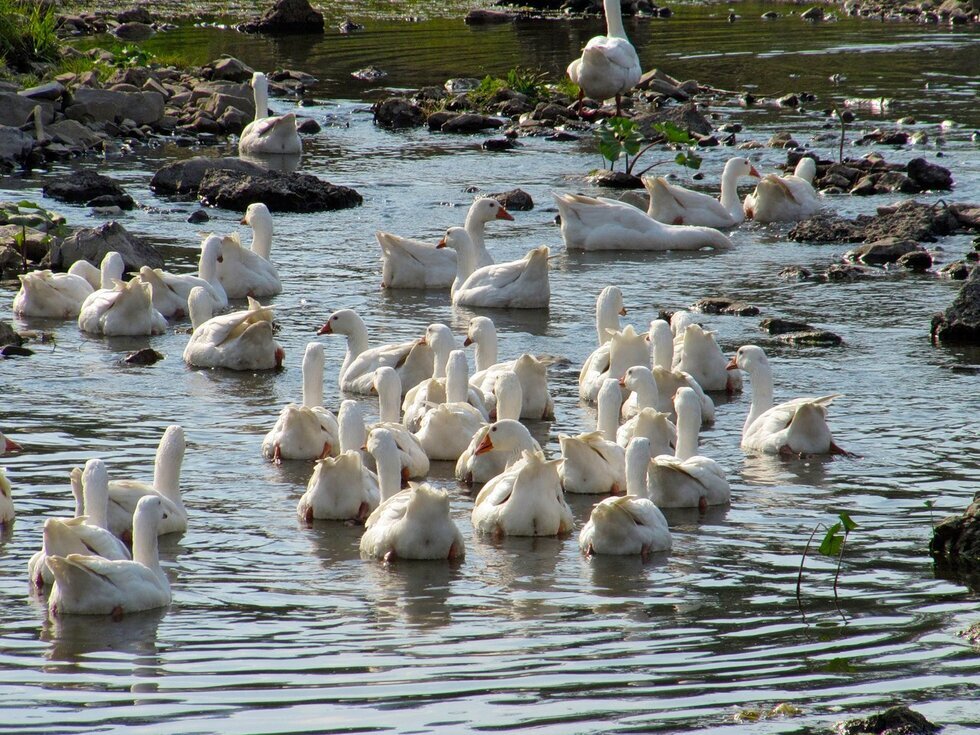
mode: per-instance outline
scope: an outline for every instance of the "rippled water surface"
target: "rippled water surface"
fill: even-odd
[[[393,87],[440,83],[448,76],[500,73],[516,63],[557,72],[598,27],[593,23],[543,23],[479,30],[439,19],[416,24],[387,22],[345,39],[275,42],[212,28],[183,28],[166,41],[233,53],[257,67],[294,66],[320,76],[319,105],[303,112],[336,123],[306,141],[303,170],[359,189],[365,206],[333,213],[277,216],[273,253],[286,289],[275,301],[288,366],[280,373],[244,375],[188,369],[180,359],[185,333],[145,339],[83,338],[73,323],[13,322],[55,333],[32,359],[0,361],[0,427],[27,447],[23,454],[2,459],[13,484],[19,519],[0,541],[0,732],[467,732],[806,732],[901,700],[959,734],[980,723],[978,652],[956,633],[978,619],[976,592],[936,576],[926,549],[933,521],[964,507],[978,488],[978,355],[928,344],[928,319],[951,301],[959,285],[928,275],[897,275],[857,284],[794,284],[777,277],[784,265],[827,266],[844,248],[788,242],[783,228],[742,227],[733,234],[738,249],[720,254],[566,254],[553,221],[551,190],[590,190],[580,176],[599,162],[591,144],[526,139],[516,153],[481,152],[482,138],[377,131],[364,102],[372,93],[346,76],[370,62],[388,69]],[[268,464],[261,459],[260,442],[284,403],[300,398],[300,355],[311,338],[327,342],[327,402],[335,407],[343,343],[314,331],[337,307],[357,308],[376,342],[419,336],[429,322],[443,321],[461,335],[472,312],[449,307],[447,294],[382,293],[374,232],[378,228],[432,239],[463,218],[472,193],[518,187],[533,194],[535,209],[489,227],[488,244],[498,260],[513,259],[542,242],[554,250],[550,312],[495,314],[504,358],[526,350],[569,358],[551,372],[558,418],[532,428],[554,456],[559,432],[580,432],[594,423],[594,412],[577,404],[576,371],[594,342],[594,296],[607,283],[623,287],[631,322],[642,327],[662,308],[681,308],[704,296],[729,295],[760,306],[764,315],[806,320],[845,338],[839,348],[787,348],[760,332],[757,318],[703,316],[727,352],[750,341],[765,345],[774,364],[777,398],[841,391],[831,413],[836,440],[860,458],[794,461],[744,456],[737,443],[749,395],[719,401],[717,424],[702,436],[703,451],[727,468],[734,492],[731,509],[670,514],[675,549],[650,561],[582,558],[575,538],[486,540],[471,533],[471,495],[451,480],[451,466],[435,464],[432,482],[452,492],[452,511],[468,542],[465,562],[378,564],[358,557],[359,527],[298,523],[294,508],[311,471],[307,463]],[[679,9],[674,19],[631,27],[645,64],[723,88],[818,92],[813,110],[775,112],[718,106],[721,117],[746,123],[739,140],[762,140],[784,128],[830,158],[822,108],[843,97],[889,97],[892,106],[880,120],[861,111],[850,136],[914,114],[931,141],[922,149],[884,149],[887,160],[943,156],[958,183],[950,201],[980,200],[980,155],[976,146],[977,33],[850,21],[811,27],[792,17],[764,25],[760,6],[744,4],[737,24],[723,22],[728,9]],[[43,603],[29,596],[25,569],[47,515],[70,513],[67,472],[93,455],[105,458],[114,476],[150,476],[154,449],[165,425],[183,424],[189,441],[181,480],[191,516],[188,533],[160,545],[175,597],[170,609],[113,621],[83,618],[46,620]],[[126,227],[162,247],[173,267],[192,267],[199,229],[184,220],[196,205],[157,198],[147,187],[152,171],[188,150],[167,146],[99,164],[146,206],[121,218]],[[832,560],[810,558],[798,607],[795,591],[800,556],[810,530],[844,510],[861,526],[848,541],[835,607]],[[800,709],[796,716],[739,725],[736,712],[787,702]],[[40,186],[62,169],[5,181],[6,196],[40,198]],[[167,356],[153,368],[125,366],[124,353],[149,344]],[[953,236],[934,246],[937,262],[956,260],[971,246],[969,236]],[[845,215],[870,212],[890,198],[829,200]],[[703,169],[712,186],[730,149],[708,149]],[[45,202],[77,224],[97,223],[87,210]],[[217,210],[209,228],[235,230],[239,214]],[[765,148],[751,155],[766,170],[783,160],[782,152]],[[579,527],[597,498],[569,497]],[[9,318],[14,285],[0,287],[0,317]],[[835,88],[826,78],[837,71],[849,78]]]

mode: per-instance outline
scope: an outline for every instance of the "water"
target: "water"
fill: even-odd
[[[371,92],[345,75],[365,61],[387,68],[392,86],[409,86],[522,65],[559,70],[595,25],[546,23],[475,31],[438,18],[416,24],[385,22],[361,35],[310,44],[244,38],[215,28],[184,29],[166,41],[206,43],[209,58],[227,50],[257,66],[296,66],[323,79],[310,115],[349,122],[307,139],[303,170],[359,189],[365,206],[333,213],[277,216],[273,253],[286,289],[275,301],[288,366],[280,374],[242,375],[188,369],[181,361],[183,333],[145,339],[94,339],[80,335],[73,323],[14,323],[55,333],[33,359],[0,361],[0,426],[28,449],[3,461],[13,484],[19,520],[0,542],[0,686],[0,732],[413,732],[804,732],[901,701],[961,734],[980,722],[978,654],[957,632],[977,620],[976,592],[936,576],[926,549],[933,521],[964,508],[978,486],[978,353],[929,345],[928,318],[951,301],[959,285],[923,274],[852,284],[787,284],[776,276],[784,265],[827,266],[844,248],[788,242],[783,228],[742,227],[733,234],[738,249],[721,254],[567,254],[552,220],[551,190],[590,190],[580,176],[599,162],[588,141],[562,144],[528,138],[516,153],[484,154],[476,137],[377,131],[362,99]],[[592,427],[595,412],[577,404],[576,371],[594,343],[593,298],[609,282],[623,287],[631,322],[641,328],[661,308],[680,308],[703,296],[728,295],[755,303],[765,315],[805,320],[843,336],[842,348],[784,348],[757,329],[758,318],[703,316],[727,351],[750,341],[766,346],[775,370],[777,398],[841,391],[830,415],[837,440],[860,458],[790,462],[743,455],[737,441],[749,396],[719,401],[717,424],[702,436],[703,451],[727,468],[734,492],[731,509],[669,513],[675,549],[644,564],[636,559],[583,559],[574,538],[489,541],[471,533],[471,496],[451,480],[451,466],[436,463],[431,481],[453,493],[452,512],[468,543],[462,565],[400,563],[388,568],[358,557],[358,529],[325,522],[307,528],[294,514],[311,468],[306,463],[267,464],[258,447],[283,404],[299,398],[301,351],[333,309],[354,307],[366,318],[374,343],[417,336],[432,321],[446,321],[460,336],[472,312],[449,307],[446,294],[381,293],[374,229],[432,238],[461,221],[472,195],[467,188],[498,192],[519,185],[534,196],[536,209],[488,227],[488,245],[500,261],[545,242],[554,251],[550,312],[496,314],[503,358],[528,350],[569,358],[551,374],[558,419],[531,427],[553,456],[558,434]],[[888,161],[939,153],[958,182],[951,201],[979,199],[980,157],[968,134],[976,125],[977,33],[853,22],[813,27],[789,18],[774,26],[755,20],[764,7],[742,4],[743,20],[729,27],[722,9],[681,8],[672,21],[636,27],[642,59],[661,58],[667,71],[729,89],[754,78],[762,91],[816,90],[821,97],[812,110],[775,112],[717,105],[720,116],[747,124],[739,140],[761,140],[785,128],[807,143],[823,133],[829,97],[890,97],[893,107],[880,119],[861,111],[850,136],[912,113],[932,138],[927,148],[883,150]],[[182,483],[192,520],[185,536],[164,539],[160,550],[175,593],[170,609],[113,622],[82,618],[47,621],[42,603],[29,596],[25,570],[45,517],[70,513],[67,472],[93,455],[105,458],[113,476],[146,476],[164,426],[181,423],[189,438]],[[146,185],[159,164],[192,152],[167,146],[100,164],[147,207],[121,218],[126,227],[161,246],[173,267],[191,267],[200,229],[184,221],[196,205],[157,198]],[[848,542],[835,606],[832,560],[809,557],[798,607],[795,590],[801,552],[814,525],[832,523],[843,509],[860,525]],[[801,709],[798,716],[739,725],[736,712],[787,702]],[[327,347],[326,402],[337,406],[336,374],[344,350],[339,338],[322,337]],[[151,368],[125,366],[124,353],[149,343],[167,358]],[[828,204],[846,215],[869,212],[892,198],[839,198]],[[11,196],[39,197],[46,174],[6,181]],[[954,235],[935,248],[941,263],[963,256],[971,238]],[[714,185],[729,149],[707,149],[703,169]],[[209,229],[234,230],[239,214],[215,210]],[[77,223],[98,222],[86,210],[44,202]],[[578,529],[598,498],[571,496]],[[751,154],[758,168],[770,169],[784,154],[767,148]],[[9,319],[13,284],[3,284],[0,317]],[[825,79],[835,70],[850,78],[837,88]],[[835,142],[814,145],[833,157]]]

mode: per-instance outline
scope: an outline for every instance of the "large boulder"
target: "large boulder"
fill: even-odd
[[[94,131],[75,120],[66,118],[45,127],[44,132],[52,141],[66,145],[70,147],[84,150],[99,145],[103,139]]]
[[[261,175],[215,169],[207,172],[201,181],[198,193],[202,203],[242,212],[252,203],[263,202],[273,211],[310,212],[348,208],[360,205],[363,201],[361,195],[352,188],[332,184],[309,174],[287,173],[264,170]]]
[[[158,170],[151,179],[150,186],[153,191],[162,194],[196,195],[205,174],[213,169],[260,176],[267,170],[261,166],[252,162],[233,157],[210,158],[199,156],[189,159],[170,163]]]
[[[911,159],[907,165],[907,171],[909,178],[913,180],[924,190],[948,190],[952,188],[953,180],[949,170],[941,166],[927,162],[923,157]]]
[[[133,201],[117,182],[106,176],[91,170],[75,171],[70,177],[62,177],[44,186],[41,192],[46,196],[68,203],[86,203],[101,197],[111,197],[117,205],[125,209],[132,209]]]
[[[123,258],[127,271],[138,271],[144,264],[154,269],[163,267],[164,261],[160,253],[151,245],[131,234],[119,222],[111,221],[94,228],[81,228],[68,237],[62,243],[52,245],[47,262],[41,264],[54,269],[67,270],[75,261],[87,260],[91,263],[100,263],[103,257],[110,251],[118,251]]]
[[[19,127],[27,123],[31,118],[34,108],[39,102],[28,97],[10,92],[0,92],[0,125]]]
[[[0,167],[13,168],[15,164],[24,161],[33,148],[34,142],[32,137],[17,128],[4,125],[0,125]]]
[[[980,345],[980,268],[973,268],[968,278],[951,305],[943,313],[934,315],[931,326],[932,339],[947,343],[963,343]]]
[[[694,104],[686,104],[678,106],[666,107],[656,111],[636,116],[633,120],[645,138],[653,140],[662,136],[652,126],[658,123],[670,122],[691,133],[701,135],[709,135],[713,129],[712,123],[698,110]]]
[[[261,16],[254,17],[237,26],[240,31],[248,33],[292,34],[323,33],[324,25],[323,15],[312,7],[307,0],[276,0],[272,7],[266,10]]]
[[[381,100],[372,107],[375,124],[388,129],[396,129],[422,126],[426,118],[424,113],[420,107],[408,99],[399,97],[392,97]]]
[[[125,92],[84,87],[79,87],[74,91],[72,102],[65,110],[66,116],[80,122],[98,121],[119,123],[128,118],[138,125],[157,123],[164,115],[165,98],[157,92],[151,91]]]

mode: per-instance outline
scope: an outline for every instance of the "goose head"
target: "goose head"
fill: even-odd
[[[496,219],[513,221],[513,217],[500,202],[495,199],[487,197],[483,197],[475,200],[469,210],[467,217],[468,221],[473,220],[486,223]]]
[[[767,357],[761,347],[754,345],[744,345],[738,349],[736,353],[726,366],[728,370],[733,370],[737,369],[742,370],[750,374],[761,367],[768,368],[769,365]]]
[[[436,246],[438,248],[442,248],[449,247],[458,252],[471,250],[473,246],[472,240],[464,228],[460,227],[450,227]]]
[[[348,336],[357,332],[363,326],[363,322],[359,316],[351,309],[342,309],[332,313],[326,322],[318,331],[318,335],[331,334],[340,334]]]
[[[528,431],[519,421],[511,419],[502,419],[490,425],[483,439],[476,449],[475,454],[483,454],[494,450],[503,451],[513,451],[524,445]]]
[[[464,341],[464,346],[468,346],[481,343],[492,337],[496,338],[496,331],[494,323],[490,318],[483,316],[478,316],[470,319],[467,331],[467,336]]]

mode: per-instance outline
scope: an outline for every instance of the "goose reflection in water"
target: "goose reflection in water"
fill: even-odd
[[[87,666],[92,653],[111,652],[114,660],[118,660],[118,654],[132,654],[133,671],[134,675],[153,677],[160,675],[162,661],[158,655],[157,637],[159,624],[167,613],[168,607],[124,615],[118,622],[102,616],[68,615],[46,618],[40,633],[40,640],[50,644],[44,658],[50,661],[69,662]],[[59,673],[65,672],[64,665],[50,668]]]
[[[452,589],[462,577],[462,567],[468,560],[461,563],[439,560],[420,561],[399,559],[389,564],[367,562],[361,570],[367,600],[372,606],[376,623],[386,626],[397,623],[425,629],[440,628],[452,623],[452,610],[448,603]]]

